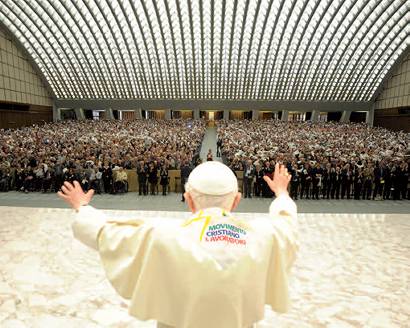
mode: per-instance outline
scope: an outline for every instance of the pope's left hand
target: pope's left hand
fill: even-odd
[[[94,194],[94,190],[90,189],[87,193],[84,193],[79,183],[75,180],[73,184],[67,181],[65,181],[61,189],[57,194],[61,198],[71,206],[71,207],[77,211],[79,210],[81,206],[88,205],[92,198]]]

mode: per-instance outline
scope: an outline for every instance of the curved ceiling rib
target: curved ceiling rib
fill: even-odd
[[[78,8],[76,2],[73,2],[73,6],[66,6],[63,0],[61,4],[68,15],[65,19],[64,16],[56,7],[57,12],[61,18],[61,19],[66,21],[69,17],[76,25],[78,30],[80,31],[80,28],[72,10],[76,10],[76,12],[80,15],[82,23],[82,34],[80,37],[76,35],[78,41],[78,45],[80,45],[82,39],[84,43],[88,43],[91,54],[89,52],[88,56],[94,60],[94,70],[98,71],[99,78],[97,81],[97,88],[95,88],[99,94],[100,97],[111,97],[115,95],[108,85],[108,81],[114,80],[112,74],[108,68],[109,66],[107,60],[103,55],[103,45],[95,39],[95,35],[92,28],[91,21],[87,19],[84,15],[83,11]],[[104,62],[100,64],[97,63],[97,59],[101,56]],[[100,91],[100,87],[104,87],[104,91]],[[89,43],[94,41],[95,47],[93,45]],[[84,49],[80,47],[83,53],[85,53]],[[91,36],[91,39],[87,38],[87,36]],[[85,30],[84,26],[88,27]],[[97,51],[98,48],[99,54]]]
[[[119,30],[120,35],[118,38],[115,34],[115,31],[113,34],[116,41],[118,40],[121,44],[125,46],[125,48],[123,51],[121,46],[117,43],[118,48],[120,51],[121,58],[124,65],[124,73],[125,71],[128,78],[129,88],[130,95],[136,93],[141,98],[140,91],[135,90],[139,89],[140,83],[136,83],[136,79],[135,75],[136,69],[132,60],[131,52],[129,48],[130,46],[128,42],[126,42],[125,33],[125,28],[122,28],[121,23],[119,20],[119,15],[123,15],[123,11],[118,15],[115,11],[114,6],[118,6],[118,4],[114,4],[110,1],[106,1],[107,5],[110,10],[110,13],[114,18],[115,23],[118,30]],[[129,62],[129,66],[127,65]]]
[[[361,38],[356,37],[355,48],[353,52],[349,55],[347,55],[347,59],[342,69],[349,68],[346,79],[346,82],[343,87],[338,90],[339,94],[345,94],[345,96],[349,96],[345,93],[348,87],[353,85],[358,80],[356,78],[353,83],[351,79],[356,73],[357,64],[362,63],[364,68],[367,64],[369,60],[361,60],[366,52],[367,48],[372,42],[376,34],[375,32],[373,37],[367,37],[371,30],[371,26],[376,23],[376,18],[370,17],[370,13],[375,11],[377,9],[373,7],[369,9],[368,13],[365,14],[366,22],[363,26],[364,31],[361,33],[363,34]],[[365,48],[361,51],[361,55],[356,58],[352,58],[355,56],[353,55],[361,47]],[[394,15],[395,14],[389,15],[389,19]],[[359,28],[355,35],[359,34]],[[383,11],[387,10],[387,8],[383,8]],[[396,11],[399,11],[397,7]],[[350,65],[354,67],[346,66]],[[368,26],[366,27],[366,23]]]
[[[323,46],[322,42],[324,37],[331,27],[334,27],[333,22],[336,16],[340,16],[339,7],[335,10],[333,7],[331,10],[332,1],[329,1],[325,9],[322,14],[321,18],[324,23],[328,19],[331,24],[319,24],[315,27],[318,29],[323,26],[323,32],[311,35],[313,36],[317,35],[313,43],[316,45],[313,46],[313,54],[309,61],[308,70],[304,76],[302,83],[303,86],[300,91],[303,97],[309,100],[312,99],[309,94],[315,89],[316,85],[316,77],[317,73],[321,70],[323,65],[322,59],[326,51],[321,51],[320,46]],[[352,20],[351,10],[354,6],[356,2],[352,2],[348,8],[347,15],[345,15],[343,19],[351,19],[351,21],[355,21],[355,16]],[[319,61],[320,65],[315,64],[315,58],[319,56]],[[343,47],[344,52],[349,47]],[[364,0],[363,2],[362,9],[366,2]],[[327,86],[323,85],[324,89]],[[307,84],[305,81],[307,78]]]
[[[368,1],[340,0],[121,0],[114,2],[107,0],[40,0],[36,1],[14,0],[0,0],[0,25],[7,29],[25,49],[46,79],[57,99],[181,99],[315,101],[363,102],[371,100],[390,70],[403,53],[410,50],[410,3],[405,0]]]
[[[62,34],[64,40],[60,41],[57,35],[56,36],[53,32],[53,36],[57,42],[60,49],[63,49],[62,54],[67,55],[64,50],[64,45],[69,46],[71,51],[68,53],[73,53],[79,48],[75,49],[69,40],[67,34]],[[73,69],[77,63],[80,67],[81,71],[81,78],[85,79],[85,74],[87,74],[87,68],[82,64],[84,63],[79,62],[77,57],[73,58],[68,56],[68,61]],[[51,20],[52,24],[55,25],[56,21],[53,15],[53,10],[47,8],[45,11],[40,2],[38,7],[36,9],[40,9],[47,15],[47,19]],[[91,93],[94,97],[95,95],[91,87],[90,83],[87,83],[87,91]],[[78,41],[69,24],[67,24],[68,29],[73,37]],[[45,17],[36,12],[36,14],[44,20]],[[34,13],[36,8],[29,5]],[[81,84],[80,83],[77,76],[74,76],[77,80],[77,84]],[[93,73],[93,70],[89,70]],[[54,7],[54,11],[56,11]],[[84,80],[87,81],[89,80]]]
[[[344,37],[348,31],[351,24],[357,17],[365,7],[366,3],[364,0],[359,8],[356,13],[352,13],[355,3],[350,3],[350,6],[346,8],[347,11],[345,15],[341,18],[337,24],[331,25],[334,29],[332,36],[332,40],[329,39],[327,46],[329,45],[329,41],[333,41],[333,42],[337,40],[337,33],[345,21],[351,19],[347,24],[342,35],[339,39],[337,44],[340,45],[342,41],[345,41]],[[320,76],[319,72],[322,71],[322,80],[324,74],[329,74],[328,68],[332,61],[331,60],[325,61],[324,57],[327,52],[323,51],[318,61],[326,65],[324,70],[322,65],[315,68],[312,75],[312,88],[306,92],[309,99],[315,99],[316,95],[315,93],[319,90],[318,86],[319,76]],[[334,11],[331,17],[332,21],[339,18],[340,14],[341,6],[344,4],[341,1],[338,6]],[[322,93],[327,91],[332,86],[329,82],[327,85],[319,89]],[[323,38],[330,27],[328,23],[325,31],[322,35],[317,44],[318,45],[321,43]],[[344,54],[348,47],[344,47],[342,55],[340,56],[337,64],[332,67],[339,67],[340,59],[342,59]],[[332,78],[328,79],[332,81]],[[337,70],[332,73],[339,71]],[[354,35],[354,32],[351,34]],[[338,49],[338,46],[335,48]],[[334,56],[331,58],[334,59]]]
[[[352,90],[357,90],[357,94],[363,90],[362,78],[364,82],[369,78],[368,74],[376,71],[374,66],[366,72],[365,71],[369,64],[374,51],[376,50],[379,44],[373,40],[378,36],[375,32],[373,37],[369,37],[370,41],[362,52],[360,59],[362,60],[356,62],[351,74],[355,74],[357,76],[352,76],[350,83],[350,87],[349,94],[352,94]],[[381,38],[384,45],[388,42],[385,38],[388,35],[391,39],[387,46],[382,51],[386,53],[386,49],[390,50],[392,42],[397,41],[403,40],[403,37],[398,37],[406,30],[400,28],[400,25],[397,25],[409,12],[404,3],[394,10],[394,12],[388,16],[390,27],[389,33],[385,35],[385,37]],[[401,51],[394,51],[390,54],[398,57]],[[368,51],[371,44],[376,46],[375,49]],[[371,53],[367,59],[364,59],[366,52]],[[398,42],[395,46],[402,46],[402,42]],[[378,66],[380,69],[385,65],[383,64]],[[395,20],[394,17],[397,13],[397,17]],[[361,69],[359,63],[365,63],[361,65]],[[392,63],[395,61],[390,61],[388,62]],[[394,28],[397,26],[399,28]]]

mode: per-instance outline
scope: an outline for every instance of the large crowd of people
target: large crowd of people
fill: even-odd
[[[67,121],[14,129],[0,130],[0,191],[16,190],[25,192],[34,191],[58,191],[64,181],[79,181],[84,189],[94,188],[97,193],[113,193],[126,192],[128,184],[126,169],[136,169],[140,187],[140,194],[158,193],[158,185],[162,185],[162,193],[166,195],[168,182],[168,170],[191,165],[197,160],[206,126],[203,120],[136,120],[130,121],[108,120],[85,120],[83,121]]]
[[[140,195],[155,194],[159,192],[166,196],[169,186],[168,170],[172,169],[181,170],[181,186],[186,181],[192,168],[198,163],[201,144],[206,128],[205,120],[137,120],[129,121],[107,120],[86,120],[50,123],[17,129],[0,130],[0,191],[58,191],[64,181],[79,181],[85,190],[92,188],[98,193],[122,193],[128,191],[128,176],[125,170],[136,170]],[[410,133],[388,131],[382,128],[371,128],[364,124],[324,122],[319,123],[303,122],[284,122],[276,120],[223,120],[217,122],[217,154],[234,172],[243,171],[243,197],[272,197],[272,193],[262,178],[265,174],[272,176],[276,162],[285,163],[291,175],[290,194],[295,199],[409,199]],[[205,159],[212,160],[211,149]]]
[[[217,152],[221,153],[223,160],[234,171],[243,171],[243,191],[244,197],[260,196],[271,197],[271,192],[263,179],[263,175],[272,175],[276,162],[285,163],[291,175],[290,193],[293,199],[396,199],[409,199],[409,169],[410,159],[409,154],[410,134],[402,132],[395,132],[380,128],[371,128],[365,124],[325,122],[321,123],[301,122],[284,122],[276,120],[260,120],[256,121],[240,120],[232,121],[219,121],[217,127]]]

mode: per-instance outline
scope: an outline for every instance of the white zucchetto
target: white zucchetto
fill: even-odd
[[[188,180],[188,186],[198,192],[203,194],[217,196],[239,191],[238,190],[238,185],[237,178],[229,167],[217,161],[207,161],[197,166],[190,174]]]

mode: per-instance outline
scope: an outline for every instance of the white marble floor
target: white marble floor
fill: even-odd
[[[409,327],[410,317],[410,227],[410,214],[301,214],[299,218],[301,247],[291,281],[291,294],[293,306],[290,312],[284,315],[277,315],[267,308],[264,320],[256,325],[260,328],[277,327]],[[72,238],[70,227],[72,220],[72,211],[65,209],[0,207],[0,328],[19,327],[59,328],[72,327],[154,327],[155,322],[141,322],[127,316],[127,305],[113,290],[105,278],[96,253],[88,249]],[[111,216],[164,216],[168,219],[188,214],[181,212],[158,212],[110,211]],[[242,214],[251,218],[254,214]]]

